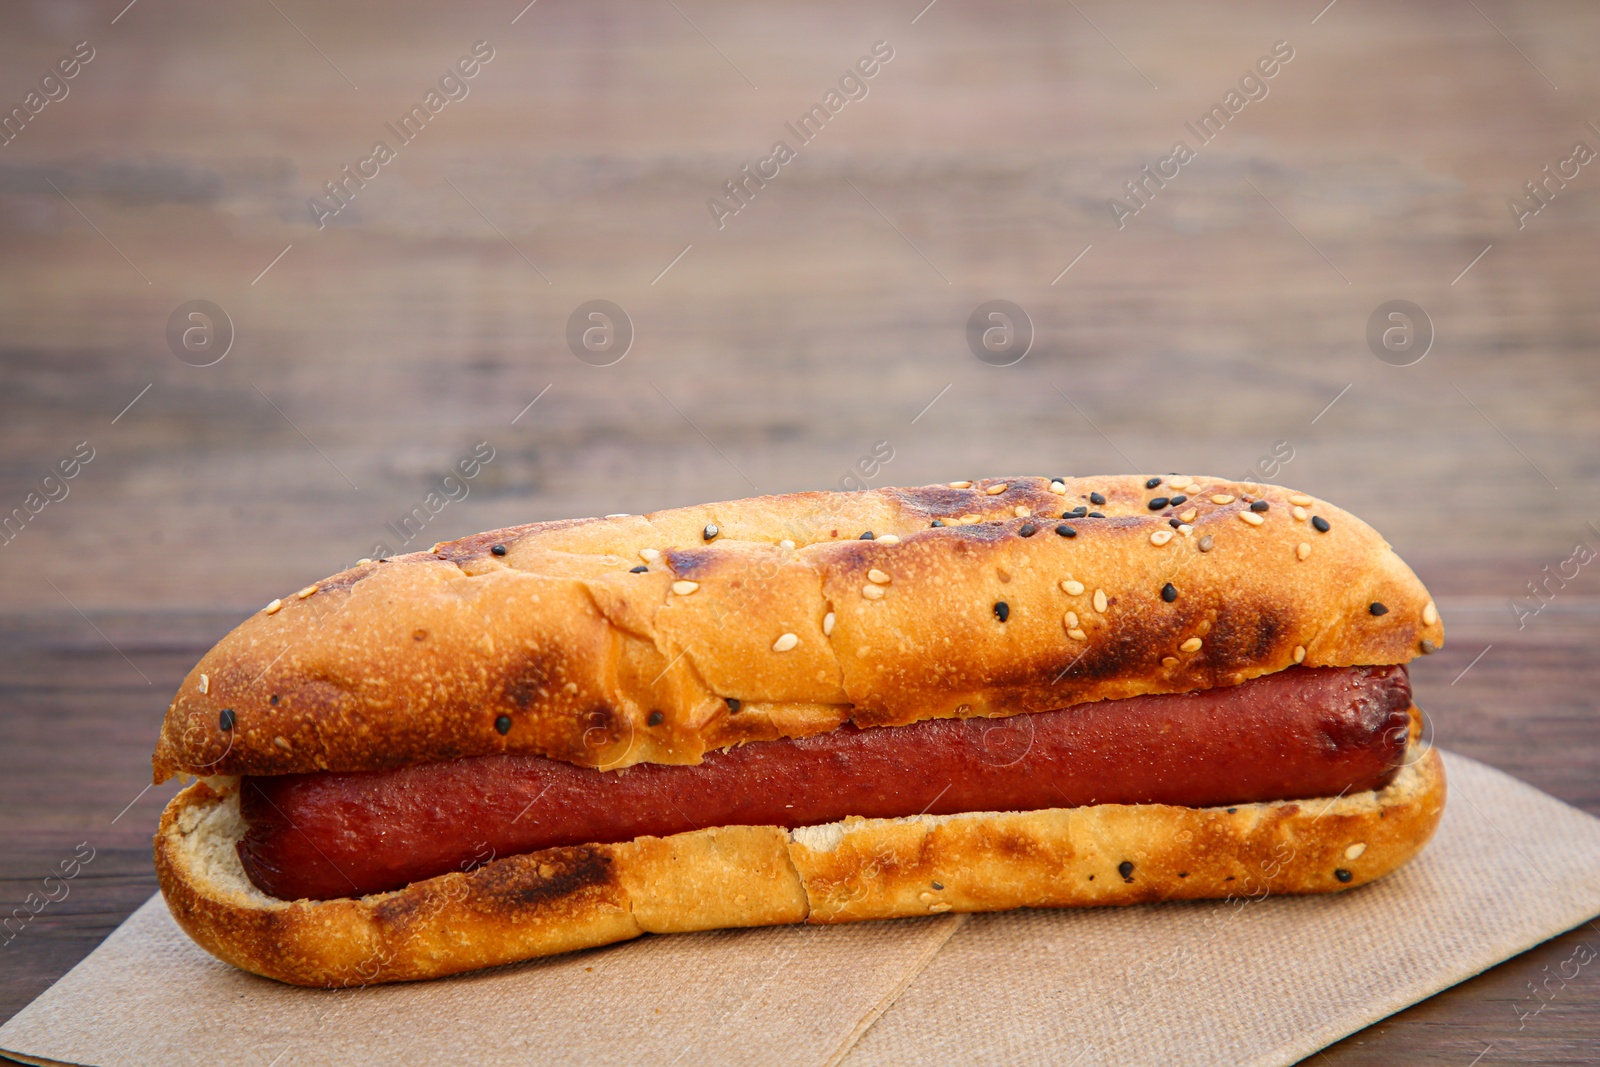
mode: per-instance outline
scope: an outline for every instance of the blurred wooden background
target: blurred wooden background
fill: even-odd
[[[467,495],[433,516],[419,544],[517,522],[837,485],[878,440],[894,449],[875,484],[918,484],[983,473],[1206,472],[1240,477],[1264,456],[1292,454],[1275,479],[1333,499],[1379,526],[1437,594],[1452,639],[1413,675],[1442,741],[1600,815],[1596,568],[1586,568],[1520,629],[1508,602],[1600,533],[1596,163],[1584,167],[1520,227],[1507,203],[1584,143],[1600,151],[1600,7],[1557,2],[976,4],[539,3],[334,5],[93,2],[10,4],[0,14],[0,108],[18,107],[80,40],[95,54],[0,152],[0,515],[18,506],[83,441],[95,456],[0,552],[0,888],[8,908],[84,839],[100,850],[71,893],[0,951],[0,1017],[8,1016],[79,958],[153,889],[146,843],[168,788],[142,794],[156,725],[179,678],[205,648],[250,609],[368,554],[480,440],[496,451]],[[1586,927],[1319,1054],[1315,1063],[1593,1063],[1600,1054],[1600,980],[1586,972],[1524,1030],[1525,987],[1597,931]],[[975,359],[964,333],[969,313],[990,298],[1021,305],[1036,331],[1028,356],[1005,368]],[[1397,368],[1367,349],[1368,316],[1396,298],[1425,308],[1437,336],[1422,362]],[[621,305],[636,334],[624,360],[593,367],[567,349],[567,316],[593,298]],[[168,316],[192,299],[222,306],[236,335],[221,363],[191,367],[168,350]],[[409,145],[386,131],[480,40],[494,55]],[[880,40],[894,55],[809,145],[786,131]],[[1209,145],[1186,131],[1282,40],[1295,55]],[[782,139],[797,156],[719,231],[705,202]],[[1198,155],[1119,230],[1106,202],[1182,138]],[[399,151],[322,230],[306,204],[382,138]]]

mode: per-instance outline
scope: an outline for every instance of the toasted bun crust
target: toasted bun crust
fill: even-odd
[[[828,923],[929,914],[1331,892],[1358,886],[1396,869],[1419,851],[1437,827],[1447,794],[1442,761],[1432,748],[1413,747],[1410,762],[1385,790],[1333,798],[1198,809],[1159,805],[1108,805],[1018,813],[978,813],[883,820],[859,819],[789,831],[776,827],[723,827],[614,845],[588,845],[497,859],[469,873],[450,873],[392,892],[355,899],[287,902],[264,895],[247,880],[234,847],[242,831],[235,778],[191,784],[168,805],[155,840],[155,863],[163,894],[176,920],[200,945],[224,961],[261,975],[300,985],[341,986],[423,979],[661,933],[802,922]]]
[[[1301,661],[1314,667],[1399,663],[1443,645],[1443,630],[1423,585],[1374,530],[1340,509],[1280,487],[1172,475],[1150,490],[1138,476],[1068,479],[1012,478],[949,486],[762,497],[632,516],[541,523],[495,531],[350,569],[259,611],[228,635],[189,674],[168,711],[153,764],[156,782],[178,772],[205,775],[374,770],[415,762],[506,752],[539,755],[607,769],[639,762],[696,763],[707,749],[857,725],[899,725],[929,717],[1014,715],[1094,700],[1230,685]],[[1064,520],[1076,536],[1058,535],[1062,512],[1082,505],[1107,517]],[[1157,513],[1147,503],[1180,494],[1187,500]],[[1248,511],[1250,499],[1269,502],[1264,514]]]

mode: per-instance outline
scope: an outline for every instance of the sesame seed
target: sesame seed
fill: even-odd
[[[1213,504],[1224,505],[1233,502],[1235,496],[1228,494],[1214,494],[1209,498]]]
[[[357,566],[363,566],[372,563],[371,558],[362,558],[357,561]]]
[[[1184,523],[1192,523],[1197,517],[1198,513],[1197,509],[1192,507],[1179,514],[1180,520]]]
[[[1086,632],[1080,628],[1068,629],[1068,635],[1071,639],[1082,641],[1087,639]]]
[[[1214,538],[1210,535],[1204,535],[1197,544],[1198,551],[1207,552],[1211,551],[1214,546]]]
[[[1017,517],[1029,517],[1031,514],[1031,509],[1020,505],[1014,508],[1014,515]]]
[[[1303,494],[1290,494],[1289,499],[1290,503],[1299,506],[1310,506],[1314,502],[1312,498]]]
[[[793,540],[785,539],[779,542],[779,547],[789,550],[793,550],[796,548],[796,544]]]
[[[290,743],[283,735],[278,735],[273,738],[274,745],[285,751],[290,751],[291,747]]]
[[[702,534],[704,541],[710,541],[717,537],[720,531],[718,526],[714,524],[707,524],[703,529]]]
[[[822,630],[825,636],[830,636],[833,631],[836,617],[834,612],[831,611],[825,614],[822,625]]]
[[[1300,542],[1296,549],[1296,555],[1299,560],[1303,561],[1309,557],[1311,550],[1310,544],[1305,542]]]
[[[867,530],[860,535],[858,539],[863,540],[875,540],[875,535],[871,530]]]
[[[493,555],[497,557],[504,557],[507,553],[507,547],[503,544],[497,544],[492,546],[490,550]]]
[[[1372,616],[1381,616],[1387,614],[1388,608],[1380,602],[1374,601],[1369,606],[1369,611]]]
[[[202,673],[199,677],[198,690],[203,695],[208,693],[209,689],[209,678],[207,674]]]
[[[273,599],[264,609],[265,614],[270,615],[275,613],[280,610],[282,603],[281,599]]]
[[[1008,487],[1007,483],[1002,483],[989,486],[983,491],[988,495],[994,496],[1005,492]]]
[[[1154,497],[1146,504],[1150,511],[1158,511],[1169,505],[1169,499],[1165,497]]]
[[[1188,498],[1186,495],[1180,494],[1170,498],[1169,504],[1174,507],[1179,506],[1186,502]]]
[[[1026,538],[1033,536],[1037,529],[1035,525],[1031,523],[1025,523],[1018,530],[1019,536]]]
[[[313,584],[303,588],[296,593],[297,598],[304,599],[312,595],[318,591],[320,587],[318,584]]]
[[[949,488],[958,489],[966,489],[971,487],[972,483],[971,481],[956,481],[947,483]]]
[[[941,891],[946,887],[939,882],[935,881],[931,883],[933,889]]]
[[[1313,527],[1323,533],[1329,532],[1330,528],[1330,523],[1325,519],[1319,516],[1314,515],[1311,520]]]
[[[699,583],[691,580],[680,580],[673,581],[671,588],[673,593],[680,595],[689,595],[696,591],[699,587]]]
[[[876,541],[881,544],[891,545],[901,542],[898,535],[888,534],[877,537]]]
[[[1123,880],[1130,883],[1133,881],[1132,875],[1134,870],[1134,864],[1130,861],[1123,860],[1118,866],[1118,871]]]
[[[881,584],[889,584],[891,580],[891,576],[879,569],[874,568],[870,569],[867,576],[870,582]]]
[[[930,525],[935,528],[941,528],[945,526],[943,519],[933,519]]]
[[[883,598],[886,591],[883,586],[869,583],[861,588],[861,592],[864,597],[870,600],[879,600]]]
[[[660,710],[650,711],[647,720],[647,725],[652,727],[660,725],[664,720],[664,715]]]
[[[1170,541],[1173,535],[1172,530],[1157,530],[1150,535],[1150,540],[1152,544],[1159,546],[1164,545]]]
[[[1062,582],[1061,586],[1064,591],[1071,595],[1080,595],[1085,591],[1085,586],[1080,582],[1068,579]]]
[[[793,633],[784,633],[776,640],[772,646],[773,652],[785,652],[791,650],[797,646],[799,642],[798,636]]]
[[[1180,523],[1176,528],[1185,538],[1192,536],[1194,527],[1186,523]]]
[[[1337,880],[1342,883],[1348,883],[1352,881],[1353,877],[1352,872],[1346,869],[1340,868],[1335,870],[1334,875]]]
[[[958,521],[964,524],[975,524],[982,521],[982,516],[975,514],[968,514],[960,517]]]
[[[1162,658],[1161,662],[1163,666],[1169,668],[1176,665],[1179,661],[1176,657],[1171,656],[1167,656]]]
[[[1171,603],[1177,599],[1178,593],[1177,588],[1169,582],[1164,584],[1161,591],[1161,596],[1164,602]]]
[[[644,573],[648,571],[648,566],[644,565],[641,565],[630,568],[630,573]]]
[[[1270,504],[1265,499],[1252,502],[1249,509],[1253,512],[1263,513],[1269,511]]]
[[[1080,518],[1086,515],[1088,510],[1086,506],[1081,505],[1062,513],[1061,517],[1064,519],[1073,518]]]
[[[1149,477],[1145,483],[1145,489],[1149,490],[1158,487],[1161,483],[1161,477]]]
[[[1076,537],[1077,533],[1074,527],[1064,523],[1059,525],[1055,528],[1055,532],[1060,536],[1068,538]]]
[[[1439,645],[1428,639],[1425,639],[1420,642],[1420,648],[1423,655],[1430,655],[1438,651]]]
[[[1079,620],[1075,611],[1067,611],[1063,617],[1063,621],[1066,628],[1070,630],[1079,628]]]
[[[1255,526],[1259,526],[1263,524],[1264,520],[1258,513],[1251,511],[1242,511],[1237,513],[1239,518],[1249,524]]]
[[[223,708],[219,713],[219,726],[222,731],[230,731],[234,728],[236,721],[236,716],[233,709]]]
[[[1438,622],[1439,616],[1435,605],[1430,601],[1424,608],[1422,614],[1422,620],[1425,625],[1431,626]]]
[[[1053,493],[1060,495],[1064,495],[1067,489],[1062,481],[1052,481],[1049,485],[1049,490]]]
[[[1180,519],[1174,517],[1168,519],[1168,523],[1171,528],[1176,529],[1182,525],[1183,525]]]
[[[494,723],[494,727],[499,734],[503,735],[508,734],[512,726],[512,721],[510,716],[502,715],[497,717]]]
[[[1007,621],[1009,617],[1010,611],[1009,605],[1003,601],[997,601],[993,607],[993,612],[997,619],[1003,623]]]
[[[1188,653],[1198,651],[1202,646],[1202,639],[1198,637],[1192,637],[1182,642],[1179,647],[1181,651]]]
[[[1306,650],[1304,646],[1296,646],[1294,650],[1293,657],[1294,663],[1299,664],[1303,662],[1306,656]]]
[[[1292,511],[1293,518],[1297,521],[1306,521],[1309,514],[1303,506],[1295,506]]]
[[[741,708],[741,702],[738,698],[725,697],[724,699],[731,715],[739,712]]]
[[[1097,511],[1093,511],[1088,513],[1087,517],[1091,518],[1099,519],[1107,517],[1102,513]]]
[[[1363,854],[1366,849],[1366,844],[1362,842],[1358,842],[1347,847],[1344,853],[1346,859],[1351,860],[1357,859]]]
[[[1097,589],[1093,596],[1093,604],[1094,608],[1097,613],[1105,613],[1108,603],[1106,595],[1102,589]]]
[[[1090,502],[1095,505],[1104,505],[1108,502],[1105,496],[1098,492],[1092,492],[1089,496]]]
[[[660,558],[660,551],[654,548],[643,548],[638,551],[638,555],[647,562],[653,562]]]
[[[931,913],[942,913],[953,909],[953,905],[947,902],[940,902],[929,905],[928,910]]]

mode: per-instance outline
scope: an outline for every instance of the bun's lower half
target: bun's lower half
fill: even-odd
[[[615,844],[575,846],[495,859],[478,869],[434,877],[392,892],[351,899],[283,901],[264,894],[247,880],[234,846],[242,834],[236,778],[205,779],[186,787],[167,807],[155,839],[155,864],[163,894],[180,927],[216,957],[257,974],[300,985],[333,987],[425,979],[661,933],[806,922],[829,923],[933,914],[1341,891],[1379,878],[1410,860],[1432,836],[1443,811],[1447,785],[1438,751],[1413,743],[1403,770],[1386,789],[1336,797],[1209,808],[1124,805],[845,821],[801,828],[731,826]]]

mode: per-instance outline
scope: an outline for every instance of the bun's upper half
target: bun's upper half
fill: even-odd
[[[365,770],[507,751],[609,769],[640,762],[697,763],[704,751],[750,741],[947,716],[1008,716],[1094,700],[1226,686],[1287,667],[1402,663],[1443,645],[1443,627],[1424,587],[1375,530],[1338,508],[1284,488],[1207,478],[1113,476],[1075,479],[1007,478],[918,488],[760,497],[631,516],[535,523],[438,544],[432,550],[361,564],[267,606],[227,635],[189,674],[168,711],[154,759],[154,777]],[[1078,506],[1106,517],[1061,518]],[[1155,497],[1184,500],[1152,511]]]

